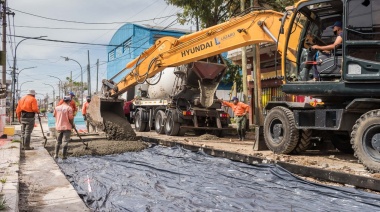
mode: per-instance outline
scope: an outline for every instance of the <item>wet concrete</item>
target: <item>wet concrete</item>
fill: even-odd
[[[88,115],[88,120],[95,126],[99,129],[103,130],[107,135],[108,140],[138,140],[134,131],[131,126],[127,121],[123,114],[122,105],[117,100],[116,102],[110,101],[109,102],[105,101],[102,104],[101,98],[95,95],[91,98],[91,104],[90,104],[87,112],[89,116]],[[121,108],[117,107],[120,106]]]
[[[85,140],[87,141],[90,140],[87,150],[82,142],[80,142],[77,137],[72,137],[73,141],[69,143],[68,154],[69,157],[78,157],[87,155],[96,156],[119,154],[126,152],[137,152],[142,150],[148,147],[147,143],[139,141],[123,141],[125,140],[120,141],[101,139],[91,140],[91,138]],[[54,155],[54,146],[55,142],[50,142],[46,147],[51,156]],[[61,151],[60,152],[60,156],[62,156]]]

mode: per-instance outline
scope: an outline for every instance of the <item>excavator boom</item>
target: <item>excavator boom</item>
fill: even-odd
[[[122,80],[115,85],[110,91],[110,96],[115,97],[125,92],[130,87],[142,82],[160,72],[167,67],[174,67],[206,58],[244,46],[266,42],[277,42],[277,38],[279,34],[282,24],[279,20],[283,18],[284,14],[275,11],[267,10],[255,11],[239,17],[236,17],[224,23],[178,38],[168,37],[164,37],[156,41],[154,45],[142,53],[139,57],[128,63],[125,69],[129,69],[133,68],[131,72]]]

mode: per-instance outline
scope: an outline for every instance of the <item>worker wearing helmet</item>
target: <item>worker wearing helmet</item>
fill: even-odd
[[[40,112],[39,111],[36,98],[35,97],[36,93],[35,90],[29,90],[29,91],[26,96],[22,97],[19,101],[16,110],[16,114],[20,123],[21,123],[21,135],[23,143],[23,149],[26,150],[32,150],[35,148],[30,146],[31,134],[33,130],[35,122],[35,114]]]
[[[235,116],[235,120],[237,125],[237,131],[239,138],[240,142],[241,141],[245,139],[245,128],[247,119],[246,115],[249,111],[249,105],[248,105],[238,101],[240,100],[236,97],[233,97],[232,99],[233,103],[228,102],[221,99],[219,101],[224,105],[232,108],[233,111]]]
[[[70,104],[71,108],[72,107],[74,118],[76,114],[78,109],[77,108],[75,101],[74,102],[75,94],[72,92],[67,93],[69,94],[68,97],[69,95],[71,99]],[[65,100],[61,99],[57,106],[61,105],[65,102],[63,101]]]
[[[96,132],[96,127],[90,123],[87,119],[88,119],[87,115],[87,111],[90,103],[91,101],[91,97],[89,96],[86,97],[86,101],[83,105],[82,109],[82,113],[83,117],[86,122],[87,131],[89,134],[89,125],[93,126],[92,127],[93,132]]]
[[[60,147],[63,140],[62,159],[66,159],[67,157],[68,142],[70,141],[71,131],[73,129],[74,125],[74,119],[72,107],[70,106],[70,102],[72,101],[70,96],[66,96],[62,99],[63,103],[55,108],[53,116],[56,118],[56,124],[55,126],[58,133],[55,148],[55,153],[54,158],[57,160]]]

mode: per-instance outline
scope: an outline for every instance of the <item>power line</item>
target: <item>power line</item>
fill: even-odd
[[[90,45],[101,46],[112,46],[116,47],[120,45],[99,44],[90,43],[80,42],[68,41],[58,40],[42,38],[30,37],[26,36],[10,35],[8,36],[12,36],[22,38],[26,38],[36,40],[46,41],[53,42],[67,43],[74,44]]]
[[[153,21],[157,19],[160,19],[175,16],[175,14],[166,16],[158,17],[157,18],[134,21],[110,22],[97,22],[99,23],[94,22],[90,22],[76,21],[60,19],[52,18],[47,17],[34,14],[26,12],[11,8],[8,9],[10,9],[17,12],[32,16],[49,20],[64,22],[73,23],[83,24],[100,25],[120,24],[131,23],[144,22],[149,21]]]

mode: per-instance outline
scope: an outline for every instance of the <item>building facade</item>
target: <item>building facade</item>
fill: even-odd
[[[107,50],[108,57],[107,72],[107,79],[112,79],[116,82],[120,81],[124,77],[132,70],[126,70],[117,76],[116,75],[125,68],[126,64],[131,61],[138,56],[144,51],[153,45],[157,39],[168,36],[175,37],[179,37],[187,33],[183,30],[175,29],[168,29],[160,27],[144,26],[128,23],[118,29],[110,41]]]

